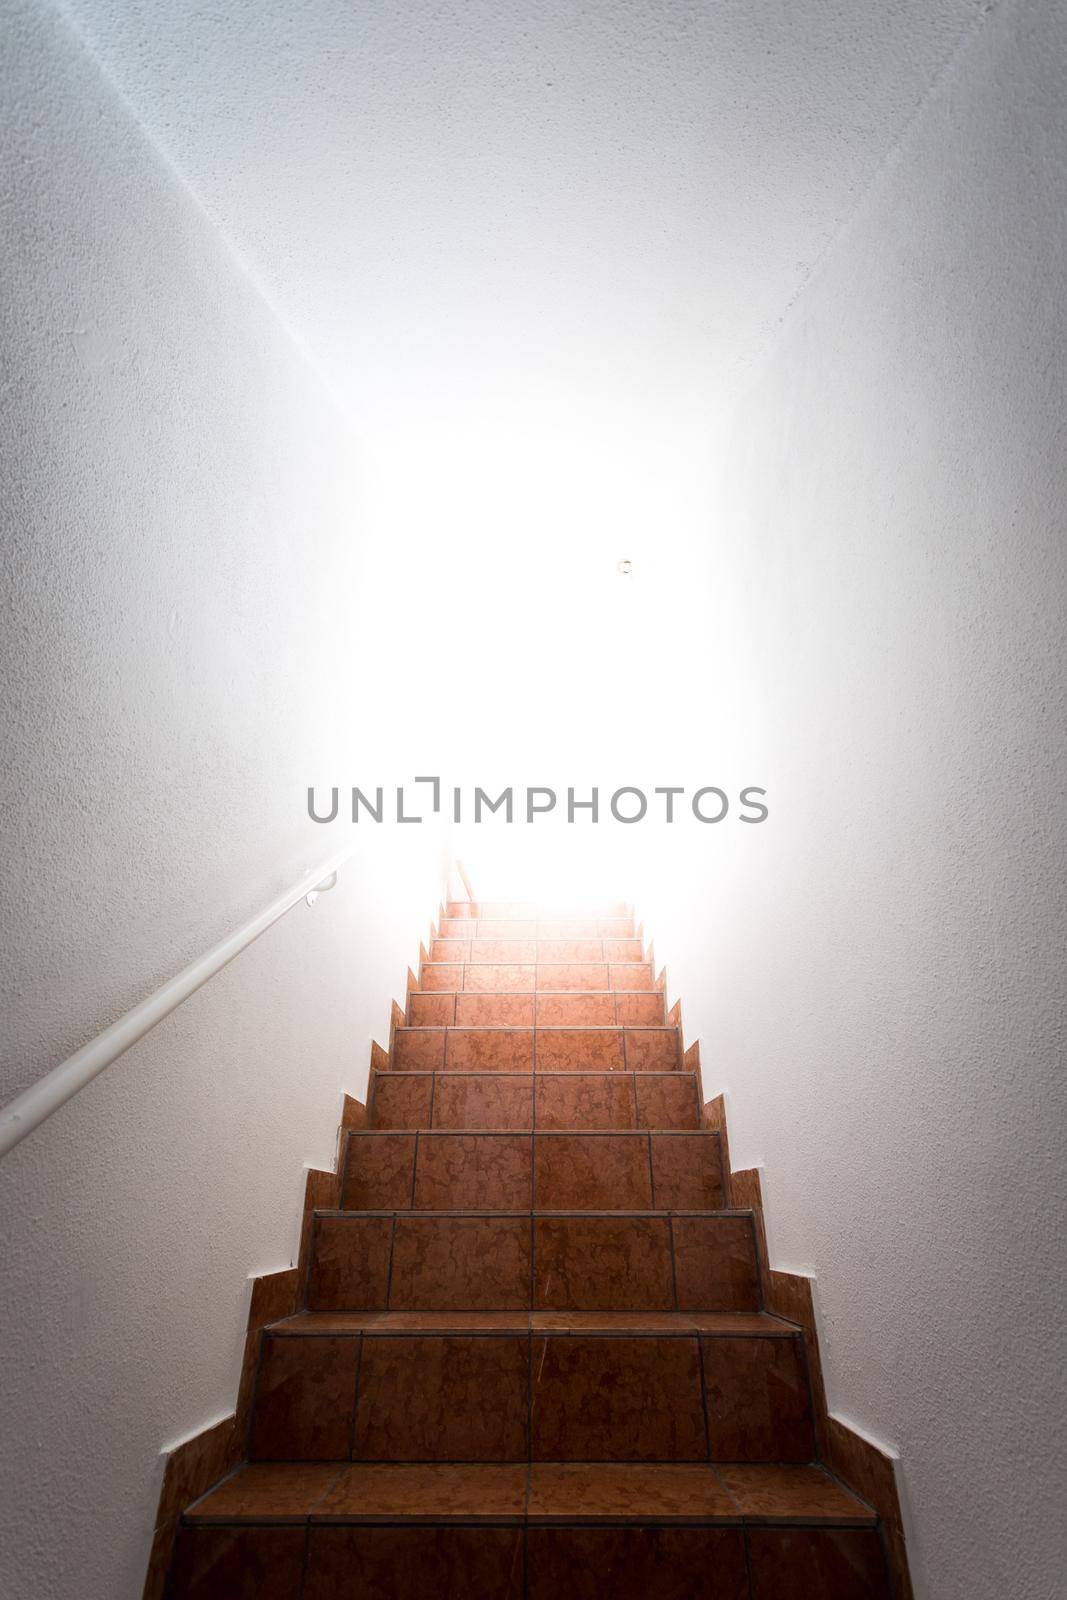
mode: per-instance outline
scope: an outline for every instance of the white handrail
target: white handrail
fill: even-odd
[[[0,1110],[0,1159],[239,954],[302,898],[313,896],[331,886],[339,869],[354,853],[351,849],[339,854],[307,876],[235,932],[217,944]]]

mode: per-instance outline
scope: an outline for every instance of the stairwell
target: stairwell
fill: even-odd
[[[299,1267],[258,1282],[237,1416],[200,1451],[198,1472],[169,1475],[164,1491],[180,1514],[176,1528],[163,1513],[147,1591],[179,1600],[327,1600],[440,1596],[503,1600],[641,1596],[645,1600],[883,1600],[906,1593],[906,1577],[889,1575],[886,1532],[873,1508],[818,1460],[827,1425],[810,1368],[811,1330],[770,1310],[760,1212],[732,1189],[723,1128],[708,1125],[694,1050],[683,1054],[680,1031],[625,907],[569,918],[522,904],[449,904],[392,1034],[390,1052],[376,1050],[367,1110],[349,1101],[336,1174],[312,1174]],[[205,1475],[222,1481],[192,1500]]]

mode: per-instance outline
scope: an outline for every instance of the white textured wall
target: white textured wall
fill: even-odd
[[[705,840],[703,860],[666,845],[643,906],[692,1034],[700,1034],[707,1092],[728,1089],[734,1165],[764,1164],[773,1261],[784,1268],[815,1271],[832,1409],[901,1451],[914,1576],[920,1600],[1053,1600],[1067,1570],[1063,1507],[1064,1034],[1065,686],[1064,220],[1067,215],[1067,12],[1053,0],[998,9],[938,89],[805,294],[722,443],[706,682],[709,714],[722,728],[708,763],[771,789],[769,823]]]
[[[336,834],[304,820],[304,786],[359,750],[370,662],[360,664],[360,615],[383,599],[359,594],[362,528],[356,443],[321,382],[110,90],[43,6],[4,0],[3,228],[5,273],[0,318],[4,610],[0,644],[4,682],[3,1045],[0,1098],[22,1088],[340,845]],[[0,1593],[15,1600],[134,1600],[143,1580],[160,1477],[160,1448],[229,1412],[236,1396],[249,1275],[289,1264],[296,1246],[305,1165],[331,1162],[343,1090],[363,1090],[371,1031],[382,1035],[441,889],[439,843],[428,827],[370,834],[335,892],[289,916],[0,1165],[0,1414]],[[377,674],[374,717],[388,723],[387,677]]]

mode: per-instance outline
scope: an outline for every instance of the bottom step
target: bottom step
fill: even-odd
[[[663,1600],[888,1600],[884,1558],[874,1513],[820,1467],[573,1464],[423,1466],[270,1463],[245,1466],[188,1510],[179,1533],[168,1598],[177,1600],[405,1600],[416,1595],[494,1600],[592,1600],[603,1595]]]

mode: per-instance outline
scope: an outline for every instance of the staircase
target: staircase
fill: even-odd
[[[367,1125],[344,1131],[336,1204],[311,1212],[298,1310],[256,1333],[246,1463],[183,1511],[166,1590],[172,1600],[408,1600],[425,1596],[493,1600],[626,1600],[885,1600],[889,1593],[881,1532],[872,1509],[817,1463],[811,1386],[801,1328],[764,1310],[754,1212],[731,1208],[720,1133],[702,1126],[700,1085],[625,907],[582,918],[551,917],[526,904],[449,904],[391,1045],[372,1074]]]

